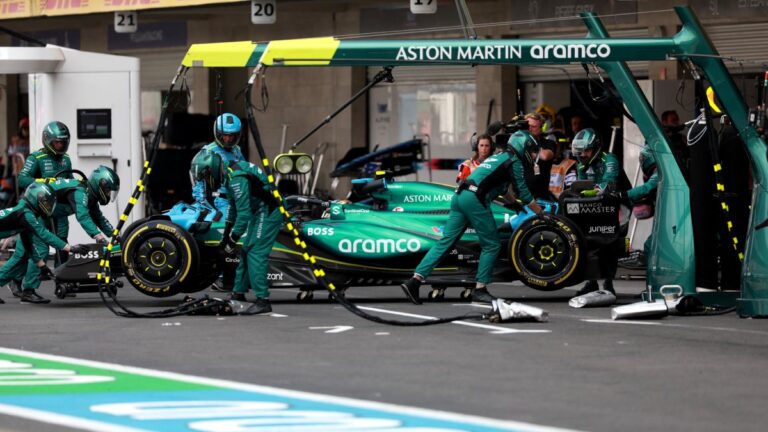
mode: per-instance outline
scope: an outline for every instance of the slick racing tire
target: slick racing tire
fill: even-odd
[[[123,249],[122,262],[127,280],[138,290],[144,294],[154,297],[168,297],[180,293],[190,284],[197,279],[199,259],[199,253],[197,245],[191,234],[172,222],[165,220],[150,220],[136,224],[123,240]]]
[[[551,215],[546,215],[541,217],[534,217],[524,222],[514,233],[509,243],[508,251],[511,263],[523,283],[532,288],[543,291],[554,291],[573,284],[586,260],[586,248],[577,228],[566,219]]]

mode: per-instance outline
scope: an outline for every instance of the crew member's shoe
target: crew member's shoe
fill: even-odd
[[[211,290],[217,292],[228,292],[232,291],[232,288],[230,287],[225,286],[224,282],[222,277],[220,277],[211,285]]]
[[[37,292],[33,289],[26,289],[22,291],[21,298],[21,304],[45,304],[50,303],[50,300],[43,297],[37,294]]]
[[[585,294],[599,290],[599,286],[596,280],[590,280],[585,283],[585,284],[576,294],[576,296],[580,296]]]
[[[482,303],[491,303],[498,298],[489,293],[489,291],[485,288],[476,289],[473,289],[471,299],[473,302]]]
[[[422,282],[417,279],[412,277],[400,286],[407,297],[413,304],[420,305],[423,303],[419,299],[419,289]]]
[[[5,303],[0,297],[0,304],[4,304]]]
[[[20,282],[13,280],[11,280],[8,285],[7,285],[12,295],[17,298],[21,298],[22,294],[22,291],[20,287]]]
[[[603,283],[603,289],[606,291],[608,291],[615,295],[616,293],[611,279],[606,279]]]
[[[271,304],[269,300],[261,298],[257,298],[248,308],[238,314],[241,315],[254,315],[272,312]]]
[[[229,300],[239,301],[242,302],[246,301],[246,298],[244,293],[236,292],[231,292],[229,296]]]

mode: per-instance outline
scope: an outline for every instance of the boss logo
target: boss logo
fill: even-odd
[[[85,254],[74,254],[74,258],[77,259],[90,259],[99,258],[99,254],[98,251],[93,250],[95,251],[90,251]]]
[[[308,236],[330,236],[334,235],[334,227],[308,227],[306,231]]]

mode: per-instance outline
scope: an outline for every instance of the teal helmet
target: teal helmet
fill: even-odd
[[[588,165],[598,158],[601,151],[601,142],[599,137],[593,128],[587,128],[578,132],[574,138],[572,144],[572,153],[580,163]],[[582,155],[583,151],[591,149],[594,150],[589,160],[583,160]]]
[[[645,145],[641,150],[639,159],[641,164],[641,168],[644,173],[651,171],[656,164],[655,158],[649,146]]]
[[[207,150],[202,150],[194,157],[191,164],[190,173],[193,181],[204,181],[211,191],[219,188],[223,182],[224,170],[221,156],[215,152]]]
[[[23,198],[27,207],[40,216],[51,217],[56,206],[56,197],[52,188],[47,184],[40,182],[36,182],[28,186],[24,193]]]
[[[218,116],[214,124],[214,134],[215,142],[220,146],[226,149],[230,149],[237,145],[240,139],[242,128],[240,119],[235,115],[231,113],[225,113]]]
[[[540,147],[538,143],[532,135],[528,131],[520,130],[511,135],[507,143],[507,151],[516,154],[521,161],[529,166],[533,166],[535,162],[533,154],[538,154]]]
[[[64,123],[57,121],[52,121],[45,126],[42,133],[42,137],[44,148],[54,155],[62,155],[66,153],[68,149],[70,141],[70,133],[68,128]]]
[[[102,165],[95,169],[88,178],[88,185],[90,190],[95,196],[100,205],[105,205],[115,199],[120,187],[120,179],[116,172],[111,168]]]

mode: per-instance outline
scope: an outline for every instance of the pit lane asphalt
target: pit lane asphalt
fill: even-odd
[[[200,376],[545,425],[591,431],[762,431],[766,428],[768,391],[768,320],[738,318],[736,314],[702,317],[670,317],[654,321],[610,322],[610,308],[572,309],[566,304],[574,289],[543,293],[516,284],[492,285],[491,293],[549,310],[549,323],[513,323],[476,327],[452,324],[415,328],[387,326],[366,321],[327,301],[325,293],[317,292],[313,304],[297,304],[294,290],[273,290],[273,316],[233,317],[188,316],[166,319],[129,319],[117,317],[104,307],[97,294],[83,294],[42,306],[22,305],[4,288],[0,295],[7,303],[0,306],[0,346]],[[406,302],[398,287],[350,288],[348,298],[360,306],[428,316],[446,316],[484,310],[458,300],[459,289],[448,289],[446,301],[416,306]],[[118,293],[128,306],[144,311],[178,305],[181,298],[151,299],[126,286]],[[0,415],[0,431],[60,431],[64,428]],[[617,281],[620,304],[632,303],[643,288],[643,281]],[[311,327],[353,326],[335,334]],[[45,281],[40,293],[53,299],[53,283]],[[409,319],[401,316],[381,314],[388,318]]]

